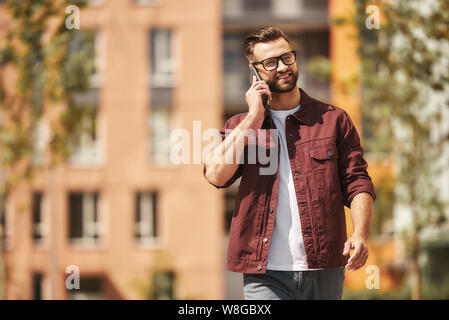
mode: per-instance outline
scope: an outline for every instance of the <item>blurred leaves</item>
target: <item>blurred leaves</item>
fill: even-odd
[[[394,190],[396,184],[395,177],[388,175],[384,175],[377,180],[376,185],[376,195],[377,197],[375,203],[374,214],[371,225],[370,232],[371,235],[379,236],[385,234],[389,234],[394,231],[392,229],[392,224],[394,204],[396,200]]]
[[[90,77],[95,73],[95,32],[91,30],[68,30],[65,24],[67,16],[65,10],[68,5],[77,5],[81,10],[89,1],[15,0],[7,0],[6,7],[13,21],[5,37],[0,44],[0,162],[4,183],[2,189],[6,190],[22,179],[31,177],[33,172],[40,166],[31,160],[37,152],[43,152],[48,155],[49,162],[40,165],[53,165],[58,158],[63,160],[68,156],[71,145],[76,144],[81,133],[87,130],[92,131],[95,126],[96,105],[77,98],[90,89]],[[45,118],[50,128],[50,139],[44,150],[36,150],[34,138],[39,127],[38,123]]]
[[[329,19],[329,23],[333,25],[344,25],[348,23],[348,19],[347,17],[343,17],[339,16],[341,17],[334,17]]]
[[[407,250],[411,259],[416,261],[420,254],[420,242],[423,231],[436,224],[441,227],[445,222],[444,211],[447,207],[440,189],[439,180],[442,171],[447,169],[449,105],[449,1],[443,0],[428,1],[404,0],[379,4],[384,17],[380,29],[367,30],[365,26],[366,13],[365,9],[370,1],[356,0],[356,20],[360,35],[360,53],[362,58],[363,106],[365,141],[366,149],[382,157],[395,159],[398,169],[397,175],[396,200],[410,208],[411,220],[411,227],[404,232]]]
[[[363,19],[358,19],[361,38],[363,97],[363,112],[367,120],[364,124],[368,127],[367,150],[388,157],[395,156],[400,166],[399,181],[413,187],[415,198],[422,204],[436,203],[436,199],[428,202],[429,192],[420,192],[423,187],[428,190],[432,184],[432,179],[441,167],[435,160],[440,158],[447,141],[447,131],[444,124],[449,106],[446,101],[437,100],[438,96],[447,96],[449,92],[449,81],[447,69],[449,58],[449,42],[445,39],[449,34],[449,18],[447,14],[448,1],[439,1],[440,8],[428,16],[422,15],[418,1],[398,1],[396,5],[392,3],[385,3],[383,9],[386,21],[379,30],[366,30]],[[365,17],[365,5],[369,2],[361,0],[356,2],[359,17]],[[407,193],[401,199],[410,201],[411,193]],[[438,21],[447,21],[443,30]]]
[[[306,70],[318,81],[325,84],[329,84],[330,83],[331,75],[331,64],[330,60],[326,57],[322,56],[315,56],[307,61],[306,66]]]

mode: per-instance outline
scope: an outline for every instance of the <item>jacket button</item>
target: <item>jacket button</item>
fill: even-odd
[[[273,213],[274,209],[271,207],[269,210],[270,213]]]
[[[332,157],[333,155],[333,153],[329,150],[328,149],[328,153],[327,153],[329,157]]]
[[[266,236],[263,240],[264,243],[267,243],[268,242],[268,238]]]
[[[262,270],[262,265],[258,265],[257,270],[260,271]]]

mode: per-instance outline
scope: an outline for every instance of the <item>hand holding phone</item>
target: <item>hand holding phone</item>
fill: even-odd
[[[258,81],[262,81],[262,80],[256,68],[252,65],[251,64],[251,69],[252,69],[255,76]],[[262,101],[265,108],[268,108],[268,96],[265,94],[263,94],[262,97]]]

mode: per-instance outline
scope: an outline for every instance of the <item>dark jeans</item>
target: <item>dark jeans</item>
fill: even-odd
[[[344,279],[345,279],[345,267],[310,271],[275,271],[269,270],[264,274],[243,274],[244,286],[244,296],[246,300],[340,300],[342,296]]]

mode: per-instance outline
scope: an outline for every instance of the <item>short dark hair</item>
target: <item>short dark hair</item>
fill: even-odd
[[[244,42],[244,48],[245,54],[248,60],[249,60],[253,57],[253,53],[255,44],[260,43],[273,41],[282,38],[286,40],[289,45],[291,44],[290,41],[285,33],[277,27],[269,26],[270,27],[265,27],[257,31],[250,33],[246,38]]]

